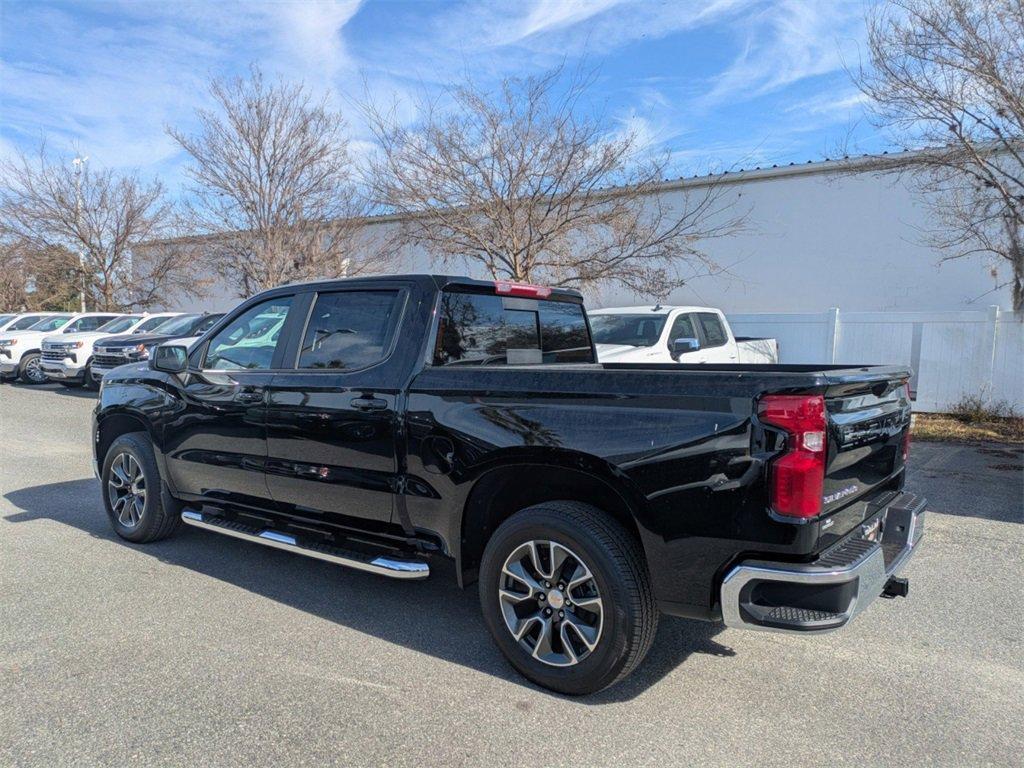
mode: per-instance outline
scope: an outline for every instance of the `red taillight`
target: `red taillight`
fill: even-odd
[[[904,432],[902,443],[902,460],[904,464],[908,460],[911,441],[911,428],[909,425]]]
[[[497,294],[521,297],[538,298],[548,298],[552,292],[552,288],[549,287],[503,281],[495,281],[495,290]]]
[[[761,422],[785,431],[787,435],[785,452],[771,463],[769,474],[771,508],[778,514],[798,518],[810,518],[821,514],[826,457],[826,419],[824,398],[819,395],[768,395],[759,400],[758,413]]]

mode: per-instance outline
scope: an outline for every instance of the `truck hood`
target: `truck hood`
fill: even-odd
[[[23,342],[27,344],[38,344],[42,339],[50,334],[50,332],[45,332],[26,330],[20,331],[13,331],[0,334],[0,340],[11,339],[19,339],[19,346]]]
[[[73,333],[61,334],[57,334],[47,337],[47,340],[56,340],[58,339],[66,341],[86,341],[104,337],[110,335],[106,333],[95,331],[83,331]]]
[[[655,347],[642,347],[627,345],[605,344],[595,344],[599,362],[638,362],[647,361],[659,355]]]
[[[104,340],[102,346],[107,347],[132,347],[142,344],[147,346],[179,338],[173,335],[161,334],[120,334],[122,335],[110,336]]]
[[[44,336],[42,340],[45,343],[61,343],[82,342],[87,345],[91,346],[96,340],[108,336],[109,334],[92,331],[93,332],[82,332],[62,334],[52,334]]]

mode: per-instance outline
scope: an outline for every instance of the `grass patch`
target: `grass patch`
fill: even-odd
[[[1024,444],[1024,418],[1017,416],[990,416],[972,421],[965,421],[961,416],[952,414],[936,414],[916,413],[911,437],[915,440],[965,442],[994,441],[1018,444]]]

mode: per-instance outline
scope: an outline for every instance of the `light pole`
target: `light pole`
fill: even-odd
[[[76,226],[80,232],[81,226],[80,218],[81,214],[81,174],[83,165],[89,160],[88,156],[76,156],[72,161],[75,167],[76,212]],[[79,291],[80,305],[80,311],[84,313],[86,310],[86,277],[84,252],[80,245],[78,252],[81,275],[81,286]]]

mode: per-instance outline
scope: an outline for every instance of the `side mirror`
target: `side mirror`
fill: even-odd
[[[182,373],[186,371],[188,366],[188,348],[183,345],[162,345],[156,347],[150,359],[150,365],[153,369],[169,373]]]
[[[673,358],[677,358],[684,353],[694,352],[700,350],[700,343],[697,338],[688,337],[674,339],[671,344],[671,353]]]

